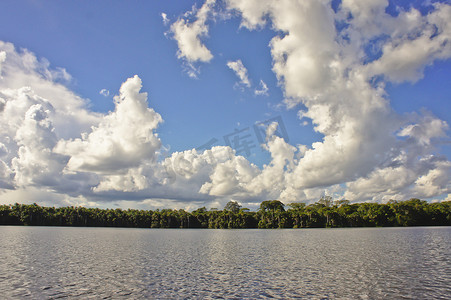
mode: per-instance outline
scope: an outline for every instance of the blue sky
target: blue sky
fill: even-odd
[[[23,105],[22,119],[0,128],[19,128],[33,105],[42,105],[52,125],[54,143],[47,147],[51,159],[60,162],[46,175],[62,179],[52,184],[38,180],[39,166],[29,162],[46,160],[24,152],[27,145],[16,131],[4,130],[0,141],[4,147],[1,201],[20,200],[35,195],[42,204],[135,207],[147,208],[164,207],[194,208],[200,206],[219,207],[231,199],[249,205],[277,197],[287,203],[295,201],[311,202],[326,194],[355,201],[383,201],[416,197],[432,200],[449,199],[451,146],[447,124],[451,124],[451,84],[449,2],[371,1],[360,3],[352,1],[284,2],[278,5],[269,1],[116,1],[3,1],[0,13],[0,37],[5,55],[0,81],[1,90],[28,87],[52,105],[50,109],[36,99]],[[156,142],[129,150],[114,134],[116,129],[111,122],[120,102],[114,100],[122,84],[135,75],[140,77],[123,88],[132,90],[142,82],[141,92],[148,92],[147,105],[157,114],[142,115],[149,117],[161,116],[162,121],[147,124],[152,136],[137,136],[133,143],[154,138]],[[269,135],[265,146],[261,147],[253,125],[275,119],[286,129],[285,141]],[[199,160],[199,169],[193,167],[192,174],[179,174],[178,154],[191,166]],[[214,164],[206,158],[209,154],[198,149],[197,155],[189,151],[213,140]],[[166,169],[168,160],[177,177],[168,185],[158,169]],[[247,152],[234,143],[235,129],[241,133],[235,141],[249,142],[253,147]],[[10,61],[25,61],[24,51],[37,58],[32,67]],[[2,98],[11,106],[21,98],[4,92]],[[93,139],[101,134],[112,134],[109,143]],[[64,104],[65,99],[58,99],[60,93],[70,93],[74,100]],[[220,155],[229,145],[236,151],[224,158]],[[134,156],[127,165],[119,155]],[[182,39],[190,45],[199,47],[183,48]],[[74,118],[62,123],[66,113]],[[404,179],[395,183],[390,178]],[[247,74],[240,78],[239,70]],[[231,65],[243,67],[234,70]]]

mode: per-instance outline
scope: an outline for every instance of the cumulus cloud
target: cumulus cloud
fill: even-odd
[[[99,173],[112,173],[138,166],[142,160],[154,160],[156,151],[160,148],[161,143],[154,131],[162,120],[161,116],[148,106],[146,93],[139,93],[143,82],[136,76],[127,80],[120,88],[120,95],[115,98],[116,106],[115,111],[103,117],[102,121],[88,133],[83,133],[81,138],[70,140],[61,140],[55,148],[56,152],[70,157],[67,166],[68,171],[89,171]]]
[[[56,173],[51,170],[52,166],[47,163],[55,161],[50,157],[52,154],[52,149],[56,142],[56,138],[53,131],[53,125],[49,117],[50,111],[42,106],[42,104],[35,104],[30,107],[25,114],[23,122],[16,132],[15,140],[19,148],[17,157],[13,158],[12,163],[12,167],[15,172],[15,180],[17,184],[24,186],[40,180],[48,174],[53,177]]]
[[[99,194],[108,195],[119,192],[132,192],[134,196],[143,199],[164,199],[188,204],[197,201],[206,202],[217,201],[226,202],[229,197],[245,193],[244,184],[258,171],[258,167],[249,163],[244,157],[236,156],[234,150],[229,147],[217,146],[199,153],[194,149],[174,153],[158,163],[145,162],[138,167],[130,169],[124,174],[117,174],[104,176],[101,183],[93,190]],[[241,186],[233,186],[237,182]],[[233,175],[232,177],[224,175],[226,174]]]
[[[10,194],[21,195],[17,191],[34,187],[48,193],[61,193],[67,196],[79,190],[86,190],[86,186],[94,181],[92,175],[80,176],[76,178],[63,177],[61,173],[67,162],[67,158],[52,151],[58,139],[74,137],[99,122],[99,115],[91,112],[87,109],[88,102],[73,93],[61,83],[61,79],[70,80],[70,76],[62,69],[49,69],[49,63],[45,60],[40,61],[28,50],[17,51],[12,44],[0,42],[0,51],[6,54],[2,67],[3,76],[0,81],[0,186],[5,189],[0,195],[11,201]]]
[[[250,29],[255,29],[263,27],[266,23],[266,17],[269,13],[271,8],[272,2],[271,0],[251,0],[247,1],[235,0],[227,0],[228,7],[234,9],[240,13],[242,18],[241,26]]]
[[[299,115],[311,119],[316,131],[324,135],[323,140],[312,144],[307,150],[299,151],[300,157],[293,160],[292,172],[285,172],[285,189],[295,191],[347,183],[349,191],[344,195],[356,200],[377,199],[376,192],[372,193],[371,189],[392,196],[412,196],[420,191],[418,177],[435,178],[437,164],[426,163],[432,153],[434,140],[446,135],[447,123],[432,116],[399,116],[391,108],[383,83],[374,84],[373,78],[379,75],[392,82],[413,81],[421,78],[424,67],[436,60],[449,58],[449,22],[444,21],[451,16],[449,5],[437,4],[431,13],[423,15],[412,7],[408,12],[401,9],[398,16],[391,16],[384,11],[389,1],[343,1],[337,12],[332,9],[328,1],[257,1],[229,0],[228,7],[242,16],[242,25],[252,30],[265,25],[269,19],[275,31],[283,33],[274,37],[270,44],[274,70],[284,91],[288,107],[293,107],[300,102],[307,108]],[[447,187],[442,181],[434,192],[424,193],[430,197],[446,191]],[[366,50],[372,47],[378,48],[374,52],[381,55],[370,55]],[[441,170],[449,174],[450,169],[444,164]],[[381,180],[399,175],[396,181]],[[336,27],[337,22],[345,22],[348,26]],[[392,193],[382,189],[392,184]]]
[[[243,64],[241,60],[238,60],[234,61],[228,61],[227,64],[228,67],[235,72],[235,73],[240,80],[240,82],[239,83],[247,87],[249,87],[252,85],[251,84],[248,77],[248,72],[246,68]]]
[[[0,41],[0,50],[6,53],[6,58],[2,66],[2,74],[3,78],[0,81],[0,90],[7,98],[13,90],[18,90],[24,87],[30,88],[30,93],[37,95],[41,98],[50,101],[53,107],[55,112],[52,116],[55,129],[57,135],[64,138],[75,137],[80,134],[80,130],[85,131],[98,122],[100,115],[88,110],[89,102],[85,99],[83,99],[66,87],[60,79],[63,78],[70,79],[70,76],[63,68],[51,69],[47,60],[40,60],[32,53],[25,49],[17,51],[13,44]],[[20,111],[14,118],[22,117],[24,112]],[[9,100],[2,96],[0,96],[8,102]]]
[[[2,65],[6,59],[6,53],[5,51],[1,51],[0,54],[0,77],[1,79],[2,71]]]
[[[448,5],[436,4],[436,10],[426,16],[422,16],[419,11],[412,9],[408,12],[403,12],[397,17],[401,19],[401,23],[391,19],[389,23],[393,25],[388,29],[393,30],[391,34],[391,40],[383,45],[382,49],[382,56],[367,66],[367,69],[370,75],[381,75],[386,76],[388,80],[395,82],[410,81],[414,82],[421,78],[425,67],[431,64],[438,59],[446,59],[451,57],[451,46],[449,42],[451,38],[451,26],[448,20],[451,15],[451,7]]]
[[[0,194],[0,202],[23,201],[22,197],[30,197],[32,191],[34,201],[48,205],[96,205],[127,200],[166,206],[162,201],[171,201],[181,207],[193,207],[193,203],[224,202],[232,195],[245,190],[235,189],[220,178],[220,174],[226,169],[239,169],[234,181],[249,181],[258,168],[239,156],[229,147],[216,147],[201,153],[193,149],[174,153],[165,158],[161,156],[161,142],[156,131],[163,118],[149,106],[146,93],[141,92],[142,81],[137,75],[124,82],[115,98],[115,110],[106,114],[91,114],[87,108],[87,102],[72,93],[60,83],[56,83],[56,77],[48,77],[40,72],[47,74],[55,71],[45,71],[32,53],[25,50],[21,53],[16,51],[12,45],[4,43],[8,53],[4,66],[5,74],[0,91],[0,185],[3,190]],[[73,126],[74,135],[63,128]],[[85,127],[87,115],[91,122]],[[39,65],[35,69],[30,61]],[[65,108],[62,100],[68,101]],[[69,124],[62,121],[65,116]],[[25,86],[15,88],[21,84]]]

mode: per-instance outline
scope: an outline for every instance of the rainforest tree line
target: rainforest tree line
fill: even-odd
[[[251,211],[246,208],[242,208],[237,202],[231,201],[221,210],[214,209],[208,210],[204,207],[188,212],[184,210],[166,209],[159,210],[107,209],[76,207],[43,207],[36,204],[27,205],[23,204],[5,205],[0,205],[0,225],[64,226],[109,227],[166,228],[310,228],[333,227],[416,226],[451,226],[451,201],[436,203],[430,203],[417,199],[411,199],[407,201],[390,201],[386,204],[370,203],[351,203],[346,200],[332,201],[331,197],[325,196],[314,204],[296,203],[285,205],[277,200],[270,200],[262,202],[258,211]]]

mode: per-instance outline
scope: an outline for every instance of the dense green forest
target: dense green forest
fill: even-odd
[[[0,206],[0,225],[66,226],[85,226],[155,228],[310,228],[333,227],[362,227],[385,226],[451,226],[451,201],[438,203],[430,203],[417,199],[399,202],[390,200],[387,204],[369,203],[359,203],[351,204],[348,200],[332,201],[331,197],[325,196],[314,204],[292,203],[286,206],[278,200],[266,201],[262,202],[258,211],[250,211],[246,208],[242,208],[237,202],[231,201],[221,210],[214,209],[208,210],[203,207],[188,213],[183,210],[165,209],[159,210],[105,209],[78,207],[42,207],[36,204],[29,205],[19,204]]]

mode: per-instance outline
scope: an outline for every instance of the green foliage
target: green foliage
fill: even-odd
[[[0,205],[0,225],[60,226],[86,226],[154,228],[304,228],[327,227],[361,227],[384,226],[451,226],[451,202],[431,203],[418,199],[412,199],[402,202],[390,201],[386,204],[370,203],[357,203],[351,204],[346,200],[332,202],[331,198],[322,198],[316,203],[308,205],[301,203],[290,203],[289,208],[286,212],[283,203],[277,200],[262,201],[259,211],[253,212],[246,208],[242,208],[237,202],[230,201],[223,210],[209,210],[202,207],[190,213],[183,210],[166,209],[153,211],[149,210],[137,210],[105,209],[78,207],[42,207],[36,204],[26,205],[17,203],[13,205]]]
[[[234,213],[238,213],[241,207],[242,206],[237,203],[239,202],[233,201],[229,201],[224,208],[224,210],[233,212]]]
[[[327,207],[330,207],[331,206],[333,202],[333,198],[330,196],[323,196],[318,202],[318,203],[323,205]]]
[[[288,210],[293,210],[299,212],[304,210],[306,206],[306,204],[304,203],[300,203],[294,202],[287,205],[291,208]]]
[[[281,201],[277,200],[269,200],[267,201],[263,201],[260,205],[260,210],[263,211],[273,211],[271,212],[280,211],[284,211],[284,206],[285,206]]]

